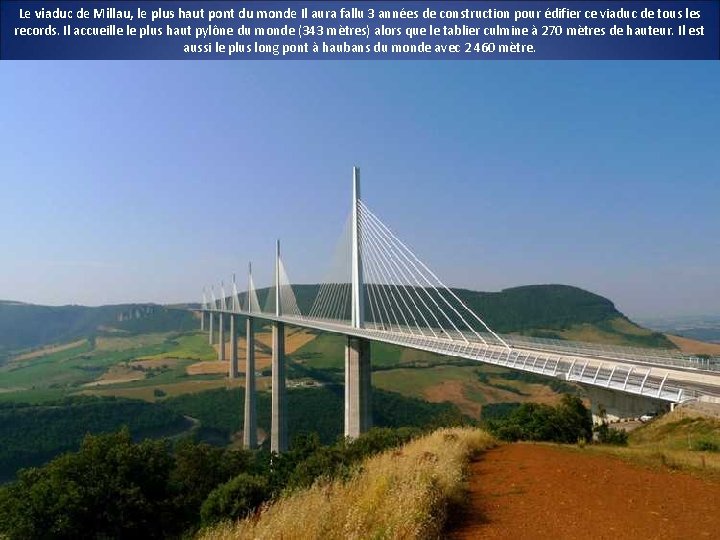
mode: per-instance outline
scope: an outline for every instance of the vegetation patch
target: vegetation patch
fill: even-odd
[[[287,413],[290,440],[308,433],[316,432],[322,444],[330,444],[343,435],[343,403],[344,396],[343,387],[328,385],[323,387],[287,389],[288,406]],[[242,430],[242,412],[244,405],[244,387],[227,388],[221,388],[197,393],[181,395],[167,399],[163,403],[179,413],[199,419],[206,435],[212,436],[214,441],[218,436],[226,444],[234,434]],[[374,388],[372,398],[372,411],[374,424],[379,427],[434,427],[467,424],[471,420],[460,413],[457,407],[449,403],[435,404]],[[260,432],[270,433],[271,402],[269,392],[259,392],[257,396],[258,427]]]
[[[716,449],[720,448],[720,419],[706,416],[690,408],[680,407],[674,411],[659,417],[627,433],[627,446],[618,447],[598,445],[587,447],[592,451],[606,453],[634,462],[659,468],[678,469],[705,476],[712,475],[720,478],[720,453]]]
[[[63,452],[77,449],[85,433],[100,433],[113,431],[124,425],[129,426],[138,437],[161,436],[188,429],[189,424],[182,415],[167,407],[143,402],[111,398],[73,397],[55,403],[39,406],[16,404],[0,404],[0,482],[11,479],[18,468],[38,465]]]
[[[146,358],[151,359],[156,357],[186,359],[201,360],[213,360],[217,358],[217,354],[212,346],[208,342],[207,334],[202,332],[193,332],[179,335],[169,340],[168,346],[164,348],[163,352],[154,356],[146,356]]]
[[[575,443],[579,441],[592,441],[592,420],[590,412],[578,397],[566,394],[557,406],[534,403],[524,403],[510,410],[506,416],[497,416],[486,421],[487,428],[500,439],[508,441],[546,441],[562,443]]]
[[[700,450],[696,447],[700,441],[720,446],[720,419],[708,417],[686,408],[681,407],[668,414],[661,416],[631,432],[630,441],[634,446],[655,447],[660,445],[667,450]]]
[[[207,391],[213,389],[223,388],[227,387],[229,383],[224,379],[203,379],[199,377],[193,377],[192,379],[176,382],[162,383],[159,381],[150,381],[146,384],[142,386],[124,385],[87,389],[81,392],[82,395],[88,395],[123,398],[141,400],[149,402],[153,402],[157,401],[159,397],[156,390],[161,390],[164,396],[179,396]]]
[[[308,489],[290,494],[262,510],[259,515],[236,523],[229,522],[204,531],[201,537],[208,540],[238,538],[331,539],[362,538],[433,538],[441,536],[449,506],[463,501],[467,463],[474,454],[493,446],[494,439],[480,429],[439,429],[430,435],[409,443],[398,450],[388,451],[367,460],[345,480],[319,481]]]
[[[86,436],[77,452],[64,454],[42,467],[22,470],[16,482],[0,488],[0,537],[13,539],[40,538],[168,538],[191,537],[200,525],[241,517],[256,511],[258,506],[269,500],[276,500],[319,481],[328,482],[349,478],[363,460],[385,450],[402,444],[419,435],[419,429],[405,428],[400,430],[374,429],[353,441],[342,439],[330,446],[323,446],[316,434],[295,437],[288,451],[280,455],[272,454],[265,449],[254,451],[237,451],[218,448],[186,438],[174,443],[164,440],[134,442],[127,428],[112,434]]]
[[[22,354],[16,356],[12,358],[12,361],[18,361],[29,360],[40,357],[80,347],[86,343],[85,339],[73,341],[74,342],[53,345],[44,347]]]

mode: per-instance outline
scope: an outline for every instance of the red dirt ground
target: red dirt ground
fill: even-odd
[[[581,538],[604,539],[653,539],[720,538],[720,482],[704,480],[684,473],[644,468],[610,457],[591,454],[551,446],[527,444],[508,444],[489,451],[471,466],[468,506],[451,519],[448,537],[455,539],[574,539]]]

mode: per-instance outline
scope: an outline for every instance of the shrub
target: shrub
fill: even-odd
[[[85,437],[79,452],[66,454],[57,458],[42,468],[25,469],[20,473],[18,482],[7,487],[0,496],[0,538],[4,533],[9,538],[111,538],[124,537],[161,538],[180,531],[169,518],[169,491],[167,482],[172,466],[172,459],[163,441],[145,441],[134,445],[128,431],[124,430],[115,434]]]
[[[597,440],[601,443],[622,446],[626,446],[628,442],[628,434],[626,431],[610,427],[607,423],[603,422],[603,423],[595,427],[594,431],[597,436]]]
[[[704,439],[701,439],[696,442],[693,449],[697,451],[701,451],[716,452],[720,451],[720,446],[716,442]]]
[[[270,494],[267,481],[264,477],[242,473],[228,482],[221,485],[210,493],[201,508],[201,519],[204,526],[226,519],[235,520],[246,516],[263,502],[268,499]]]
[[[526,440],[533,441],[546,441],[573,444],[579,440],[592,440],[592,421],[590,412],[577,396],[565,394],[560,404],[555,407],[543,404],[531,403],[525,403],[510,412],[505,418],[488,420],[488,427],[498,438],[508,441]]]

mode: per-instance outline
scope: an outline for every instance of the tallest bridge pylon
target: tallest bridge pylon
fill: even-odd
[[[345,410],[344,433],[346,437],[355,438],[369,429],[372,425],[371,408],[371,349],[369,340],[353,336],[347,336],[345,348]],[[364,304],[365,294],[363,281],[360,221],[360,170],[357,166],[353,168],[353,180],[351,222],[351,323],[354,328],[361,329],[364,323]]]

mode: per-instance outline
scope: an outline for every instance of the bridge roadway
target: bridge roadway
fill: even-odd
[[[624,359],[616,352],[599,350],[582,353],[575,353],[564,350],[548,350],[550,346],[504,337],[510,346],[503,345],[492,334],[487,334],[487,343],[483,343],[478,336],[467,334],[443,338],[368,327],[356,328],[342,321],[283,315],[277,316],[264,312],[254,312],[214,309],[207,309],[202,312],[249,317],[259,319],[398,345],[404,347],[483,362],[516,370],[554,377],[599,388],[672,403],[680,403],[691,399],[720,398],[720,371],[700,369],[690,365],[684,366],[676,359],[633,354],[631,359]]]

